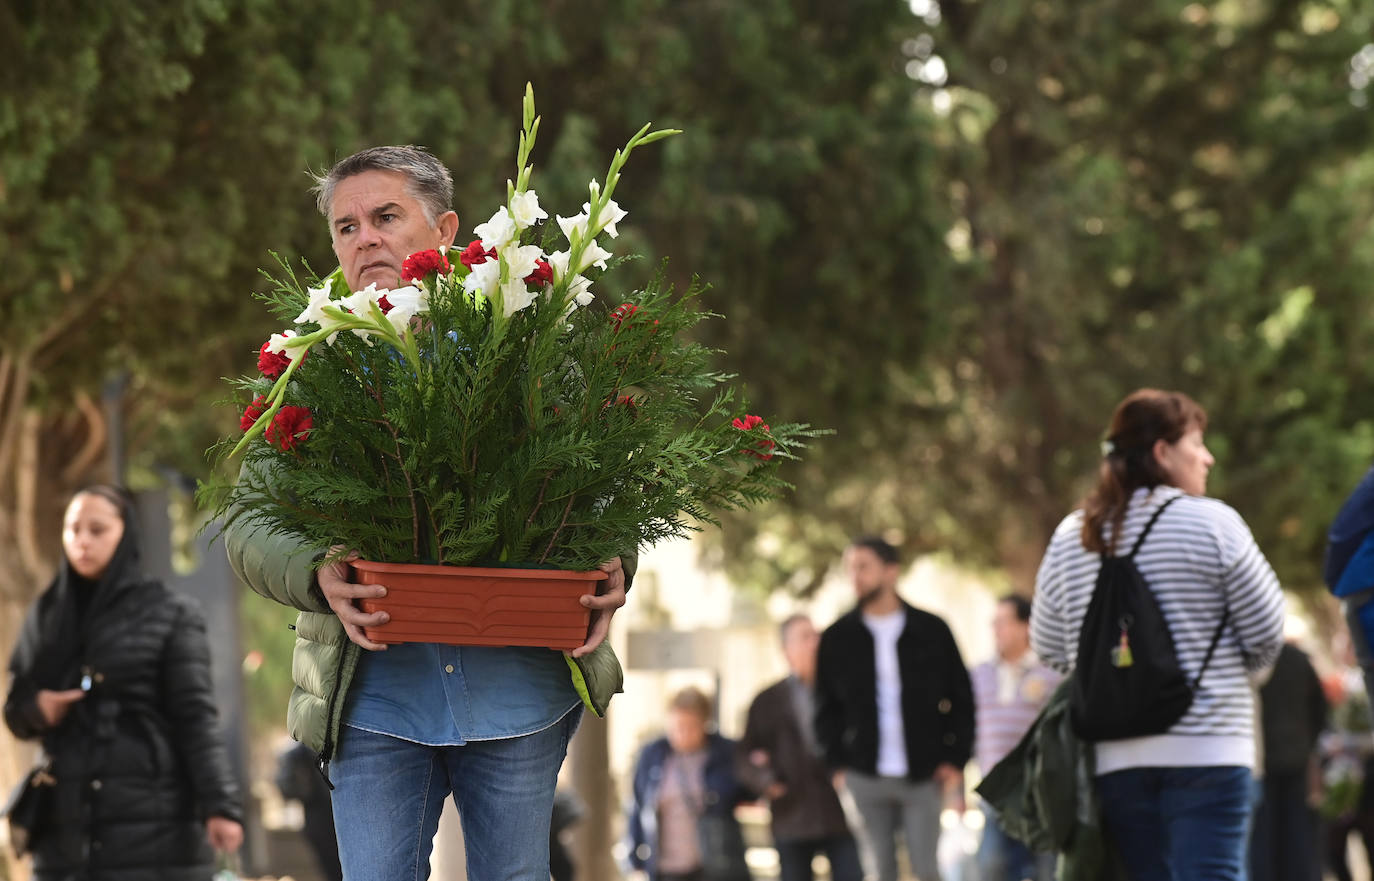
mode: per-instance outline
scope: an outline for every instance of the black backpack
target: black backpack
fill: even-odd
[[[1103,552],[1094,592],[1081,629],[1070,700],[1070,719],[1077,736],[1091,742],[1118,740],[1166,733],[1187,711],[1219,641],[1230,612],[1223,614],[1197,678],[1190,684],[1180,667],[1173,638],[1157,599],[1135,564],[1135,557],[1159,517],[1174,499],[1158,507],[1127,556],[1111,556]]]

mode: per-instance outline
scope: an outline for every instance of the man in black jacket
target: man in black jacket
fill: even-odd
[[[862,875],[857,846],[821,756],[812,725],[817,648],[820,637],[809,617],[801,613],[787,618],[781,626],[782,646],[791,674],[759,694],[749,708],[745,732],[738,749],[736,775],[745,785],[769,799],[774,846],[779,856],[781,881],[813,881],[812,860],[819,851],[827,855],[832,881],[861,881]]]
[[[941,618],[904,603],[895,590],[901,567],[896,549],[880,537],[856,540],[846,552],[846,564],[858,598],[857,607],[830,626],[822,636],[818,654],[816,701],[816,733],[837,787],[847,787],[864,821],[865,837],[876,865],[878,881],[897,881],[896,835],[899,824],[905,835],[909,863],[921,881],[940,881],[936,854],[945,792],[962,796],[962,769],[971,756],[974,731],[974,707],[969,676],[950,630]]]

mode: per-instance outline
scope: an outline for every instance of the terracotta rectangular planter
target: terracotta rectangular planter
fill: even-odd
[[[386,624],[364,630],[368,639],[381,643],[433,642],[452,645],[531,646],[570,650],[585,643],[590,614],[579,602],[581,596],[595,593],[598,582],[609,576],[598,570],[587,572],[541,569],[488,568],[436,565],[380,563],[358,560],[351,563],[356,583],[385,585],[389,590],[385,597],[358,601],[365,612],[387,611],[392,619]]]

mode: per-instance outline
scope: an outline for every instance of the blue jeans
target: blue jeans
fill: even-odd
[[[1056,859],[1053,854],[1035,854],[1023,843],[1007,835],[1000,826],[995,810],[985,803],[982,807],[985,819],[982,836],[977,856],[980,881],[1023,881],[1028,878],[1037,881],[1053,881]]]
[[[1142,768],[1122,770],[1096,778],[1105,828],[1132,881],[1245,881],[1246,835],[1251,802],[1251,773],[1247,767],[1210,767]]]
[[[337,753],[330,767],[334,788],[332,799],[344,877],[351,881],[422,881],[430,876],[430,857],[444,801],[451,792],[461,817],[469,881],[547,881],[549,877],[549,829],[557,776],[582,713],[579,707],[548,729],[518,738],[470,742],[464,746],[432,747],[344,726]]]

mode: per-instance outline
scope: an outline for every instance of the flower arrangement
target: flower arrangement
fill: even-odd
[[[710,316],[697,304],[698,286],[676,295],[660,272],[640,291],[613,295],[604,279],[625,211],[611,198],[632,151],[678,132],[639,130],[613,158],[602,186],[593,180],[581,212],[551,222],[531,184],[529,159],[539,128],[531,89],[526,91],[515,179],[508,182],[506,201],[463,248],[415,253],[406,260],[400,288],[350,291],[340,271],[303,283],[284,262],[264,300],[291,328],[273,335],[259,350],[257,375],[238,380],[242,435],[222,441],[213,451],[222,459],[243,456],[239,476],[202,487],[202,499],[228,522],[247,513],[322,550],[345,543],[369,561],[460,565],[515,565],[583,570],[630,550],[695,530],[719,511],[767,501],[786,486],[776,472],[815,432],[800,424],[770,424],[743,409],[730,378],[711,369],[714,352],[690,340],[691,328]]]

